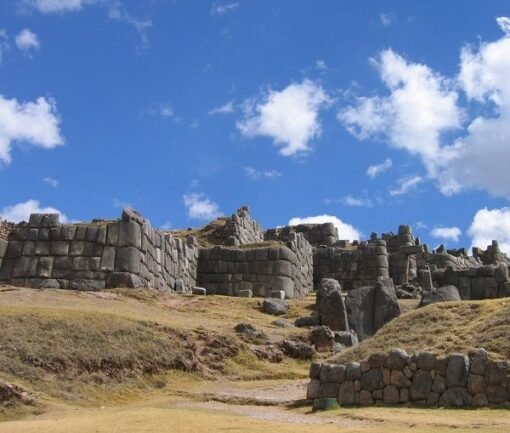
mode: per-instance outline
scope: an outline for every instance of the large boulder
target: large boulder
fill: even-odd
[[[327,352],[332,350],[335,342],[335,335],[328,327],[324,326],[319,326],[311,329],[310,340],[312,344],[318,352]]]
[[[336,280],[332,279],[323,279],[321,282],[316,295],[319,302],[318,309],[321,325],[329,328],[334,331],[345,331],[349,330],[346,309],[343,297],[342,296],[340,283]]]
[[[346,307],[349,326],[355,331],[360,341],[372,336],[379,329],[391,320],[400,315],[400,307],[395,292],[393,282],[391,278],[379,277],[375,286],[367,286],[357,289],[348,291],[345,303]]]
[[[431,304],[439,302],[460,301],[461,299],[458,289],[452,285],[447,285],[449,286],[444,286],[436,290],[433,290],[429,292],[425,292],[419,305],[419,307],[423,307]]]
[[[263,300],[262,308],[262,312],[273,315],[283,315],[288,312],[289,306],[287,302],[283,300],[274,298],[267,298]]]

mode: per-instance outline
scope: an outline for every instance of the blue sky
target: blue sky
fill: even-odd
[[[117,217],[125,204],[140,210],[155,226],[176,228],[201,225],[219,214],[231,214],[239,205],[249,204],[253,215],[266,228],[298,221],[335,221],[344,237],[369,236],[371,232],[395,231],[400,223],[412,224],[416,234],[433,247],[444,242],[450,247],[483,245],[498,237],[506,251],[510,251],[510,169],[510,18],[510,1],[362,1],[288,0],[284,1],[132,0],[8,0],[0,2],[0,217],[21,220],[31,211],[57,209],[68,221]]]

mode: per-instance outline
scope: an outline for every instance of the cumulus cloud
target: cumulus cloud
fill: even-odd
[[[278,171],[274,170],[257,170],[252,167],[247,166],[249,167],[244,167],[244,171],[246,175],[247,176],[253,180],[268,179],[274,179],[282,176],[282,173]]]
[[[211,16],[222,16],[228,13],[233,11],[239,7],[239,3],[235,2],[225,3],[227,2],[214,2],[211,7],[210,12]]]
[[[143,113],[149,116],[172,117],[176,114],[175,113],[173,106],[169,103],[165,102],[166,103],[155,104],[151,105],[143,111]]]
[[[441,134],[460,127],[463,116],[462,110],[457,106],[458,94],[451,87],[450,81],[433,71],[426,64],[410,63],[400,55],[389,49],[382,52],[377,59],[372,60],[379,73],[381,78],[390,91],[390,96],[358,97],[355,105],[345,108],[338,113],[338,118],[353,135],[362,140],[376,136],[384,136],[392,147],[406,150],[412,154],[420,156],[429,170],[433,171],[436,161],[440,156],[440,140]]]
[[[510,83],[508,76],[510,69],[510,18],[500,16],[496,21],[506,35],[495,41],[466,46],[461,50],[459,73],[451,78],[444,77],[425,65],[410,62],[391,50],[385,50],[372,62],[376,67],[382,80],[389,90],[389,96],[357,97],[354,104],[343,109],[338,114],[338,118],[351,133],[361,140],[382,138],[395,148],[402,149],[422,159],[428,178],[435,179],[441,192],[446,195],[456,194],[464,189],[479,189],[488,191],[492,195],[510,198],[510,172],[506,167],[506,161],[510,160]],[[461,91],[467,96],[466,107],[460,107],[459,96]],[[450,139],[452,131],[456,138]]]
[[[432,237],[437,238],[453,241],[457,243],[462,233],[461,228],[455,227],[436,227],[432,229],[430,233]]]
[[[343,222],[342,220],[335,216],[325,214],[323,215],[314,216],[306,217],[302,218],[298,217],[291,218],[288,223],[288,225],[310,224],[314,224],[333,223],[338,231],[339,239],[348,240],[359,240],[361,236],[360,231],[353,226],[349,224]]]
[[[231,100],[220,106],[212,109],[208,112],[209,115],[220,114],[229,114],[234,112],[234,104],[232,100]]]
[[[55,188],[59,185],[59,181],[58,180],[51,177],[45,177],[44,179],[43,177],[43,182],[44,182],[51,186],[51,187]]]
[[[211,200],[203,193],[192,193],[190,194],[185,194],[183,197],[184,203],[188,217],[193,219],[204,220],[212,220],[222,215],[218,204]]]
[[[321,132],[321,126],[318,116],[320,110],[329,103],[330,99],[322,87],[309,80],[305,79],[301,84],[294,83],[279,91],[269,90],[259,101],[253,100],[246,101],[244,105],[244,119],[236,123],[238,128],[244,136],[251,138],[258,136],[270,137],[279,149],[279,153],[284,156],[290,156],[310,151],[310,141],[319,136]]]
[[[373,179],[379,175],[387,171],[392,167],[393,163],[391,159],[387,158],[385,161],[379,164],[374,165],[370,165],[367,169],[367,175],[372,179]]]
[[[15,222],[28,221],[31,213],[55,213],[59,214],[61,222],[67,222],[68,220],[65,214],[64,214],[59,210],[55,208],[51,207],[41,207],[39,200],[30,199],[30,200],[10,206],[4,207],[0,212],[0,219],[9,220],[7,221]]]
[[[32,102],[19,102],[15,99],[7,99],[0,95],[0,161],[8,165],[11,161],[11,151],[13,143],[17,142],[29,144],[36,147],[40,147],[50,149],[64,144],[64,140],[60,131],[60,121],[54,100],[41,97]]]
[[[508,35],[510,35],[510,18],[508,17],[498,17],[497,16],[496,21],[501,30]]]
[[[472,239],[472,247],[478,247],[485,248],[492,243],[492,240],[498,240],[501,250],[510,255],[510,207],[502,207],[504,208],[490,210],[486,208],[478,210],[473,219],[468,232]]]
[[[22,51],[27,53],[33,50],[40,50],[40,43],[37,35],[28,29],[24,29],[15,37],[16,46]]]
[[[370,199],[361,197],[356,197],[351,195],[347,195],[342,199],[342,203],[346,206],[353,207],[372,207],[372,202]]]
[[[416,190],[417,186],[422,183],[424,179],[420,176],[415,175],[411,176],[404,177],[398,180],[398,185],[394,188],[389,190],[389,194],[392,196],[398,196],[406,194]]]

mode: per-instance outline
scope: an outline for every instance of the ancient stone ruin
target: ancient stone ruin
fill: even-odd
[[[510,401],[510,394],[507,390],[510,386],[510,364],[506,361],[489,360],[487,354],[482,348],[469,354],[453,354],[446,356],[438,356],[430,352],[417,352],[410,355],[399,348],[386,353],[374,353],[366,361],[343,364],[312,363],[310,370],[310,380],[307,390],[307,399],[315,399],[330,398],[337,399],[341,405],[410,405],[424,407],[472,407],[499,406],[506,407]]]
[[[396,233],[372,234],[368,241],[340,240],[333,224],[305,224],[264,230],[250,215],[248,207],[241,207],[232,216],[219,218],[201,229],[174,231],[163,231],[153,228],[149,221],[133,210],[125,208],[119,220],[94,220],[89,223],[62,224],[55,214],[33,214],[28,222],[17,224],[0,221],[0,282],[37,288],[56,288],[82,290],[99,290],[110,287],[148,288],[188,293],[198,286],[206,289],[204,293],[237,296],[269,296],[273,293],[283,293],[286,298],[302,297],[319,286],[324,277],[338,281],[352,310],[371,308],[375,315],[358,327],[353,319],[351,323],[361,337],[372,334],[378,327],[381,301],[386,293],[412,297],[429,294],[444,286],[454,286],[461,299],[484,299],[510,296],[509,259],[500,251],[496,240],[485,252],[477,247],[469,257],[464,249],[432,251],[413,236],[411,226],[401,225]]]

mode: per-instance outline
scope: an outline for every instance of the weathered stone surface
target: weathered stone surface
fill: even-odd
[[[78,290],[87,291],[85,290],[97,291],[101,290],[105,288],[105,280],[79,279],[75,279],[70,282],[70,288],[74,290]]]
[[[467,356],[460,354],[453,354],[448,357],[448,365],[446,371],[446,384],[448,388],[455,387],[466,387],[467,385],[469,369],[469,360]]]
[[[207,290],[206,288],[198,287],[193,287],[192,290],[192,294],[194,295],[198,295],[203,296],[207,295]]]
[[[239,290],[238,295],[239,297],[243,297],[250,298],[254,295],[253,294],[252,290],[246,289],[241,289],[243,290]]]
[[[500,404],[506,402],[509,398],[509,394],[506,387],[501,385],[492,385],[487,387],[487,393],[486,393],[489,403],[496,404]]]
[[[396,386],[389,385],[384,388],[383,393],[383,400],[385,404],[398,404],[400,400],[400,395],[399,391]]]
[[[117,248],[117,252],[115,262],[115,270],[122,272],[129,272],[137,274],[140,272],[140,266],[141,254],[139,249],[132,247]]]
[[[367,360],[370,368],[374,369],[375,368],[380,368],[384,366],[386,362],[387,355],[385,353],[381,352],[375,352],[377,353],[372,353]]]
[[[439,400],[439,405],[447,407],[468,407],[471,403],[471,397],[468,392],[466,388],[455,387],[451,387],[446,390],[441,396]]]
[[[320,381],[322,382],[343,383],[346,378],[346,368],[344,365],[330,364],[323,364],[320,370]]]
[[[118,245],[122,247],[134,247],[140,249],[141,247],[141,228],[139,224],[133,221],[123,221],[119,223],[119,232]]]
[[[362,373],[360,363],[356,362],[351,362],[346,364],[346,379],[349,380],[361,379],[361,377]]]
[[[282,348],[285,354],[291,358],[300,359],[312,359],[316,354],[315,349],[310,345],[306,343],[296,341],[288,340],[284,340],[282,343]]]
[[[468,378],[468,390],[470,394],[475,395],[481,393],[485,393],[487,389],[487,385],[486,381],[485,376],[479,375],[470,374]]]
[[[410,397],[411,401],[415,401],[422,400],[426,399],[431,390],[432,386],[432,377],[430,371],[421,370],[417,370],[414,375],[412,381],[410,389]]]
[[[372,369],[368,371],[361,374],[361,384],[362,388],[371,391],[384,388],[383,375],[381,370],[376,370]]]
[[[409,360],[409,356],[404,350],[400,349],[391,349],[386,358],[385,366],[393,370],[403,370],[407,365]]]
[[[417,367],[420,369],[430,371],[435,367],[436,361],[436,356],[434,353],[430,352],[419,352],[417,360]]]
[[[303,317],[300,317],[295,320],[294,324],[298,327],[307,327],[316,326],[320,325],[320,318],[317,316],[307,316]]]
[[[432,391],[439,394],[443,393],[446,389],[446,380],[444,376],[438,375],[436,373],[433,380]]]
[[[370,391],[365,390],[361,389],[359,396],[359,404],[363,406],[367,406],[372,405],[374,404],[374,400]]]
[[[329,327],[332,331],[345,331],[349,329],[345,304],[341,293],[340,284],[335,280],[323,279],[320,290],[322,290],[324,294],[320,297],[320,302],[318,308],[321,325]]]
[[[262,304],[262,312],[273,315],[283,315],[287,313],[289,307],[287,302],[280,299],[270,298],[265,298]]]
[[[496,361],[490,361],[487,363],[485,375],[486,374],[487,383],[489,386],[494,385],[499,385],[506,382],[507,375],[510,375],[510,372],[508,364],[502,362]]]
[[[309,377],[312,379],[320,379],[320,374],[322,366],[322,364],[318,362],[312,362],[310,366],[309,373]]]
[[[339,343],[344,346],[347,347],[354,347],[358,345],[358,340],[356,334],[353,333],[348,331],[334,331],[334,338],[335,342]]]
[[[143,288],[147,287],[147,283],[143,281],[140,277],[134,274],[126,272],[112,272],[108,274],[107,280],[107,286],[114,288],[118,287],[125,288]]]
[[[485,407],[489,405],[489,401],[488,400],[487,395],[482,393],[483,394],[477,394],[472,397],[472,401],[471,402],[472,406],[477,407]]]
[[[314,379],[309,382],[307,386],[306,397],[309,400],[311,400],[319,398],[321,386],[321,384],[319,380]],[[333,396],[336,397],[338,396]]]
[[[355,396],[354,385],[353,381],[346,381],[340,385],[338,395],[338,400],[341,405],[355,405]]]
[[[397,387],[398,388],[408,388],[411,384],[410,380],[406,377],[403,371],[397,370],[392,370],[391,373],[390,380],[390,384]]]
[[[335,336],[333,332],[326,326],[321,326],[312,328],[310,336],[310,341],[315,347],[318,352],[324,352],[331,351],[335,340]]]
[[[461,299],[458,290],[455,286],[450,285],[441,287],[439,289],[428,292],[424,292],[421,302],[419,307],[423,307],[431,304],[439,302],[443,302],[460,301]]]

